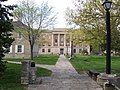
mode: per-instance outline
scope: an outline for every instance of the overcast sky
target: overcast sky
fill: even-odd
[[[66,22],[64,16],[65,15],[64,11],[65,11],[67,7],[71,7],[72,5],[72,0],[47,0],[50,6],[54,7],[54,9],[57,13],[58,11],[57,19],[57,23],[55,27],[62,28],[62,27],[66,27]],[[21,0],[8,0],[8,1],[4,3],[9,4],[14,4],[19,3],[17,2]],[[34,0],[37,4],[41,3],[42,1],[46,1],[44,0]]]

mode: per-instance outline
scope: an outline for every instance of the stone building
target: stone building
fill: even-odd
[[[68,33],[66,28],[54,28],[53,30],[49,30],[48,32],[43,35],[44,36],[42,40],[46,40],[45,41],[42,45],[39,50],[39,54],[71,54],[71,47],[72,43],[69,36],[69,38],[67,37]],[[90,54],[90,49],[89,45],[85,45],[85,44],[80,46],[76,45],[73,44],[73,52],[76,54],[81,53],[81,51],[85,50],[89,53],[87,54]]]
[[[15,41],[14,41],[9,49],[10,52],[4,56],[6,57],[4,58],[29,58],[30,56],[30,48],[28,40],[27,40],[22,36],[21,32],[17,31],[13,31],[13,36],[11,37],[14,37]],[[13,22],[14,27],[21,27],[19,28],[27,27],[27,26],[23,24],[23,23],[19,21],[14,21],[16,22]],[[39,48],[37,44],[35,44],[34,47],[33,52],[34,56],[38,55]]]
[[[36,56],[40,54],[71,54],[71,49],[73,46],[73,49],[72,49],[75,55],[76,54],[81,53],[81,51],[86,50],[89,55],[90,53],[90,49],[89,45],[86,44],[78,46],[79,45],[75,45],[71,46],[72,44],[72,40],[71,42],[70,36],[69,36],[66,28],[55,28],[52,30],[47,30],[47,31],[42,33],[40,39],[37,41],[41,41],[40,42],[34,45],[33,53],[35,57]],[[10,52],[7,54],[6,55],[7,58],[27,58],[25,57],[29,58],[30,56],[30,48],[28,40],[27,40],[22,36],[20,32],[13,32],[13,36],[15,39],[15,40],[11,46],[10,48]],[[19,21],[17,25],[22,26],[20,22]]]
[[[10,48],[10,52],[4,56],[8,57],[6,58],[25,58],[25,57],[29,58],[30,56],[30,49],[28,40],[25,39],[21,34],[22,33],[19,33],[13,32],[13,36],[15,39],[15,40],[12,44]],[[39,50],[38,45],[35,45],[34,47],[33,54],[34,52],[34,56],[38,55],[38,48]]]

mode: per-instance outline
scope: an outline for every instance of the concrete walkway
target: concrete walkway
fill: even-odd
[[[52,69],[53,73],[51,77],[43,77],[42,80],[43,81],[42,84],[36,85],[29,85],[28,90],[104,90],[101,87],[86,74],[79,75],[72,65],[71,64],[65,57],[64,55],[61,55],[56,64],[54,68]],[[42,78],[38,78],[38,80],[40,79]]]

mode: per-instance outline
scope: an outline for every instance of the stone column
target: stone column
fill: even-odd
[[[37,68],[35,67],[35,63],[33,62],[31,62],[30,72],[29,79],[29,83],[31,84],[35,84],[36,82],[36,74]]]
[[[58,46],[60,46],[60,34],[58,34]]]
[[[66,47],[66,35],[64,33],[64,47]]]
[[[53,48],[54,44],[54,36],[53,38],[54,34],[52,34],[52,40],[51,45]]]
[[[30,65],[30,61],[28,60],[24,60],[23,62],[22,60],[22,65],[21,78],[21,84],[27,85],[28,83],[29,85],[29,75]]]
[[[64,34],[64,50],[65,48],[64,53],[67,54],[69,53],[67,52],[68,50],[68,48],[66,44],[66,34]]]

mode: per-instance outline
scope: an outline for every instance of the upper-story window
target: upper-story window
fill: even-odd
[[[55,37],[55,43],[59,42],[58,41]]]
[[[60,34],[60,42],[64,42],[64,34]]]
[[[42,46],[45,46],[45,44],[42,44]]]
[[[54,34],[54,46],[57,46],[58,44],[58,34]]]
[[[48,46],[51,46],[51,44],[48,44]]]
[[[60,34],[60,46],[64,46],[64,34]]]
[[[58,41],[58,34],[54,34],[54,42],[57,43]]]

